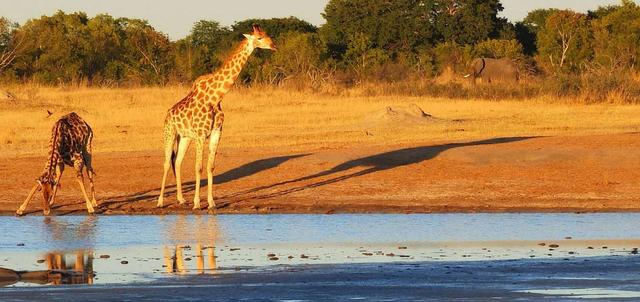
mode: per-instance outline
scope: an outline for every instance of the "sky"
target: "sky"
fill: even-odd
[[[186,36],[195,22],[199,20],[215,20],[224,25],[231,25],[236,22],[250,18],[266,18],[295,16],[316,25],[320,25],[325,22],[321,15],[328,0],[171,0],[21,0],[0,0],[1,11],[0,15],[22,24],[29,19],[52,14],[59,10],[67,12],[84,11],[91,17],[100,13],[107,13],[113,16],[146,19],[157,29],[169,35],[172,40],[177,40]],[[501,15],[514,22],[523,19],[529,11],[539,8],[567,8],[583,12],[603,5],[618,4],[621,0],[501,0],[505,9]]]

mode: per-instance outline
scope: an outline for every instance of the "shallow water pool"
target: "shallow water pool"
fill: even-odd
[[[205,216],[130,216],[0,217],[0,286],[27,286],[49,284],[82,284],[142,282],[168,276],[195,274],[216,274],[240,270],[271,269],[284,265],[298,265],[328,263],[412,262],[431,261],[469,261],[506,259],[583,257],[634,254],[640,246],[640,230],[636,226],[640,214],[450,214],[404,215],[231,215]]]

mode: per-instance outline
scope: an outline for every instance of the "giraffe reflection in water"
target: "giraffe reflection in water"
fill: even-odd
[[[17,271],[5,268],[0,268],[0,286],[7,286],[20,282],[32,284],[49,285],[88,284],[93,284],[95,275],[93,268],[93,251],[79,250],[71,253],[54,252],[45,254],[44,259],[35,259],[40,263],[44,262],[46,266],[46,270],[27,271]]]
[[[217,257],[215,254],[215,245],[220,235],[216,217],[212,216],[176,216],[174,225],[165,231],[167,245],[164,248],[164,272],[177,275],[198,274],[215,274],[217,269]]]

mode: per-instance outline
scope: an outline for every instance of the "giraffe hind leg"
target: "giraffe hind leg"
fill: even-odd
[[[183,195],[182,188],[181,168],[184,157],[188,149],[191,142],[191,138],[182,137],[179,144],[175,164],[176,181],[177,193],[177,197],[179,204],[184,204],[186,201]]]
[[[172,169],[175,177],[175,167],[174,167],[176,148],[176,140],[180,140],[172,125],[166,123],[165,127],[164,140],[164,146],[165,156],[163,174],[160,192],[158,197],[157,206],[160,208],[164,206],[164,198],[166,181],[169,170]]]
[[[208,182],[207,191],[208,209],[215,209],[216,207],[215,202],[213,198],[213,177],[214,179],[213,171],[215,167],[215,159],[219,142],[221,135],[221,129],[217,129],[212,132],[209,144],[209,152],[207,164],[207,172]]]
[[[94,209],[91,201],[89,199],[84,185],[83,168],[84,170],[83,162],[78,159],[74,161],[74,166],[77,172],[76,179],[78,183],[82,193],[85,200],[88,213],[92,214],[94,213]]]
[[[54,184],[53,192],[50,198],[49,202],[49,206],[51,206],[53,205],[55,201],[55,197],[59,188],[59,185],[62,174],[64,170],[64,163],[62,163],[58,165],[57,176],[55,182],[56,180],[55,186]]]
[[[204,143],[204,139],[199,138],[196,142],[196,156],[195,171],[196,175],[195,180],[195,188],[194,203],[193,210],[200,210],[200,183],[202,171],[202,162]]]
[[[90,151],[89,150],[85,150],[84,154],[83,152],[83,157],[85,164],[87,175],[89,179],[91,195],[91,200],[93,208],[98,206],[97,201],[95,195],[95,189],[94,180],[95,172],[92,165],[92,155]]]

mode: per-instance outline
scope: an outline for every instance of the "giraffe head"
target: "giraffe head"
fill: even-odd
[[[270,37],[263,31],[259,25],[253,24],[253,32],[250,34],[244,34],[248,41],[254,48],[258,48],[267,49],[275,51],[276,47],[274,43]]]
[[[50,199],[53,191],[53,188],[56,184],[56,182],[52,176],[51,176],[47,173],[46,173],[37,178],[36,180],[42,191],[43,197],[43,198],[47,203]]]

